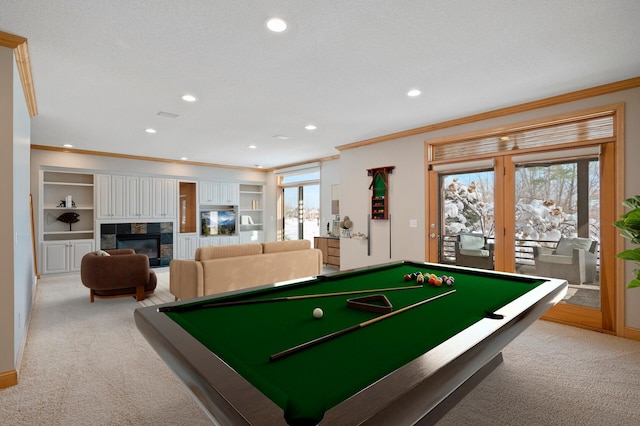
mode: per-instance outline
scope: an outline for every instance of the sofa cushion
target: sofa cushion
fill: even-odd
[[[488,251],[490,250],[480,249],[476,249],[470,250],[464,249],[460,249],[459,251],[461,255],[480,257],[488,257],[490,252]]]
[[[242,244],[223,246],[203,247],[196,249],[195,257],[195,261],[200,261],[225,258],[261,254],[262,252],[262,245],[258,243],[249,243],[247,244]]]
[[[286,241],[270,242],[262,243],[263,253],[275,253],[291,251],[302,250],[306,250],[311,248],[311,244],[309,240],[303,240],[290,240]]]
[[[461,249],[470,250],[477,250],[484,249],[485,241],[483,234],[459,234],[460,244]]]
[[[571,255],[544,254],[543,254],[539,256],[539,261],[544,262],[556,264],[571,265],[573,264],[573,256]]]
[[[578,249],[589,250],[591,246],[592,242],[589,238],[562,238],[559,242],[556,249],[556,254],[561,255],[568,256],[572,256],[573,249]]]
[[[204,295],[210,295],[229,291],[245,289],[257,286],[318,275],[322,272],[322,253],[316,249],[294,250],[284,253],[268,253],[259,255],[211,260],[201,262],[202,267]]]

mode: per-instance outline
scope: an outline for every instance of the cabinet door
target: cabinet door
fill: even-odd
[[[68,245],[69,241],[56,241],[54,242],[45,242],[42,246],[42,268],[43,274],[59,273],[68,271],[68,258],[69,254]]]
[[[209,205],[218,204],[219,192],[219,182],[211,182],[201,181],[199,183],[200,191],[199,189],[200,200],[200,204],[207,204]]]
[[[77,240],[69,242],[69,271],[80,271],[81,263],[83,256],[93,251],[95,247],[94,240]]]
[[[158,218],[174,218],[176,215],[176,180],[172,179],[164,179],[158,178],[153,180],[153,217]]]
[[[125,209],[127,217],[135,218],[140,216],[139,209],[140,187],[140,182],[138,177],[126,177],[126,200]]]
[[[195,256],[195,252],[198,244],[198,237],[193,235],[187,236],[180,236],[177,238],[178,244],[177,258],[182,259],[193,260]]]
[[[111,218],[122,218],[126,217],[126,177],[114,175],[111,180]]]
[[[97,215],[99,219],[110,219],[112,212],[112,190],[111,186],[112,182],[111,175],[97,175],[97,198],[96,196],[97,204]]]
[[[146,218],[150,218],[152,214],[152,199],[153,201],[152,183],[153,179],[146,177],[141,177],[139,183],[138,213],[139,217]]]
[[[217,204],[228,205],[237,205],[239,200],[239,184],[235,183],[219,183],[219,189],[218,200]]]
[[[165,185],[164,195],[165,193],[164,205],[165,217],[171,218],[175,218],[177,214],[177,181],[174,179],[164,179]]]
[[[152,178],[144,177],[127,177],[126,180],[127,189],[126,204],[126,215],[130,218],[147,218],[151,217],[152,197]]]

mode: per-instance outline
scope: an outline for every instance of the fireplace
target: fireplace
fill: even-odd
[[[150,266],[160,266],[160,240],[161,242],[160,234],[116,234],[116,249],[133,249],[138,254],[145,254],[149,258]]]
[[[109,250],[119,248],[132,248],[138,253],[146,254],[150,259],[150,266],[155,267],[168,267],[173,257],[173,222],[141,222],[136,223],[102,223],[100,226],[100,248],[103,250]]]

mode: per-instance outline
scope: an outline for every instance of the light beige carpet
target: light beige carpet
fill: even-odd
[[[89,292],[76,276],[46,277],[39,282],[18,385],[0,391],[0,425],[212,425],[209,420],[174,375],[136,329],[133,318],[133,311],[140,306],[133,298],[97,299],[92,305],[89,301]]]
[[[0,425],[208,425],[212,424],[177,379],[137,330],[133,320],[133,310],[140,306],[133,298],[99,299],[90,305],[88,290],[82,286],[77,275],[44,278],[39,283],[18,386],[0,390]],[[640,343],[539,320],[504,350],[505,361],[440,421],[438,425],[640,425]],[[155,296],[146,300],[144,304],[174,300],[168,291],[168,271],[157,270],[159,284]]]

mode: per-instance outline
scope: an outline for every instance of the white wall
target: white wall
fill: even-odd
[[[13,122],[14,126],[13,153],[13,210],[14,232],[14,318],[14,352],[17,363],[21,358],[20,353],[25,342],[28,322],[35,288],[35,274],[33,260],[33,251],[31,229],[31,214],[29,198],[30,182],[29,174],[30,160],[30,119],[16,64],[14,63],[13,99],[14,111]]]
[[[14,343],[14,287],[13,272],[14,268],[13,245],[13,207],[11,203],[0,203],[0,221],[3,225],[3,230],[0,234],[0,271],[2,271],[2,280],[0,280],[0,373],[15,370]],[[13,81],[13,51],[9,49],[0,47],[0,193],[8,199],[13,193]]]
[[[26,338],[26,327],[30,311],[33,292],[34,275],[30,228],[29,191],[29,158],[30,144],[29,117],[23,92],[12,49],[0,48],[0,190],[4,200],[0,205],[0,221],[3,225],[3,230],[0,234],[0,269],[2,276],[0,283],[0,374],[18,370],[19,355]]]
[[[340,203],[341,219],[348,215],[353,223],[352,233],[361,233],[368,234],[369,240],[349,239],[341,239],[341,270],[383,263],[396,260],[412,260],[423,261],[425,257],[424,244],[425,225],[424,220],[424,154],[423,139],[417,137],[396,140],[390,143],[381,143],[343,151],[340,160],[341,184],[341,198]],[[369,189],[371,179],[366,170],[386,166],[396,166],[389,176],[388,209],[391,219],[382,221],[372,221],[368,232],[368,215],[370,215],[371,193]],[[415,220],[418,225],[414,228],[410,227],[410,220]],[[368,255],[367,243],[372,247]]]

